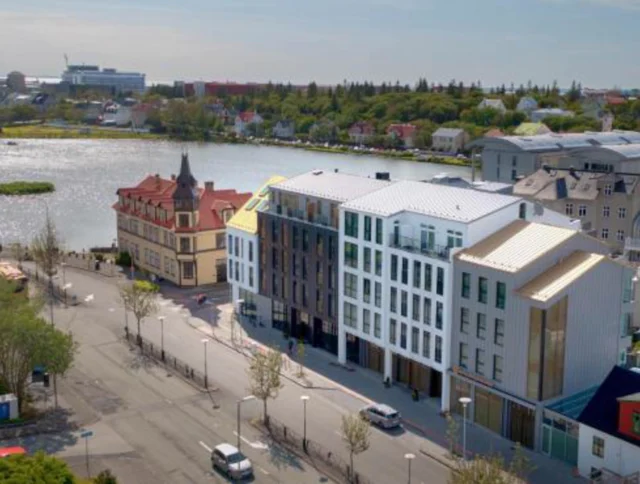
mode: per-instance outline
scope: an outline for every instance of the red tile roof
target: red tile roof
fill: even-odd
[[[173,193],[176,188],[176,181],[162,178],[157,175],[149,175],[135,187],[117,189],[117,195],[143,202],[167,210],[167,222],[162,222],[136,210],[132,207],[122,206],[117,202],[112,206],[117,212],[133,214],[142,219],[167,228],[175,228]],[[198,190],[199,196],[199,223],[197,227],[187,230],[194,231],[216,230],[225,228],[223,213],[224,209],[231,209],[235,212],[247,202],[252,195],[251,193],[240,193],[232,189],[228,189],[209,191],[201,188]]]
[[[254,111],[246,111],[238,113],[238,116],[242,122],[247,123],[248,123],[252,122],[257,113]]]
[[[399,138],[403,140],[407,138],[415,136],[416,126],[411,124],[390,124],[387,128],[387,134],[393,133]]]

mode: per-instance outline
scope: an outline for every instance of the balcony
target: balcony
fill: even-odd
[[[401,236],[397,236],[393,234],[389,236],[389,247],[404,250],[409,252],[421,254],[429,257],[449,261],[450,251],[449,247],[436,245],[428,246],[430,245],[424,243],[419,239]]]

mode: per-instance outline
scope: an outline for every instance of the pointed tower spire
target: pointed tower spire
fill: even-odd
[[[191,173],[189,161],[187,152],[182,154],[180,172],[176,180],[177,185],[173,195],[173,199],[175,203],[175,207],[176,211],[190,211],[197,210],[199,198],[198,193],[197,182]]]

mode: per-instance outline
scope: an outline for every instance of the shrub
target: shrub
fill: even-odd
[[[52,192],[56,189],[52,182],[36,182],[14,181],[15,182],[0,183],[0,195],[17,195],[38,194]]]
[[[130,254],[127,252],[120,252],[117,257],[116,260],[116,264],[125,267],[130,267],[132,262]]]

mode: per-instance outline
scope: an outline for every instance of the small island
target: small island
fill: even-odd
[[[12,181],[14,182],[0,183],[0,195],[24,195],[48,193],[55,191],[55,187],[53,183],[49,182],[39,182],[17,181]]]

